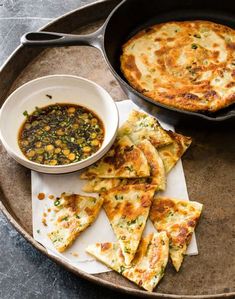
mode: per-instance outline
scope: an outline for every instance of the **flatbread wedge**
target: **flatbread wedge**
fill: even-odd
[[[157,120],[157,119],[143,112],[134,110],[129,114],[127,121],[123,124],[119,130],[118,135],[122,136],[126,135],[136,144],[143,140],[147,139],[157,148],[172,143],[172,139],[167,133],[161,126]]]
[[[150,175],[152,179],[150,184],[156,185],[158,186],[158,190],[162,190],[161,191],[165,190],[166,180],[166,178],[164,164],[161,158],[156,149],[151,143],[148,139],[141,141],[137,146],[141,149],[145,156],[150,166]]]
[[[164,271],[168,261],[169,247],[169,241],[167,236],[165,232],[160,233],[152,233],[142,239],[139,246],[138,250],[132,263],[130,267],[126,267],[121,249],[119,243],[97,243],[93,245],[88,246],[86,251],[100,261],[110,268],[119,273],[131,281],[135,283],[151,293],[164,275]]]
[[[103,202],[102,198],[89,197],[76,194],[70,194],[62,193],[60,198],[57,198],[54,202],[54,207],[53,207],[55,215],[54,229],[48,235],[54,246],[59,252],[64,252],[67,248],[71,246],[80,233],[83,231],[94,222],[98,215]]]
[[[95,178],[89,181],[84,185],[83,190],[85,192],[91,192],[98,193],[106,191],[118,186],[123,185],[142,184],[146,183],[147,184],[157,185],[159,191],[163,191],[165,189],[166,181],[165,170],[163,162],[159,155],[157,150],[151,143],[151,142],[147,140],[142,140],[137,146],[144,154],[150,167],[150,177],[145,178],[129,179],[109,179]]]
[[[158,149],[159,154],[164,164],[165,170],[167,174],[171,169],[172,169],[188,148],[192,142],[192,138],[171,131],[167,131],[167,132],[172,139],[174,141],[170,144],[162,147]]]
[[[125,178],[146,177],[150,175],[150,169],[147,161],[142,151],[137,147],[133,143],[126,135],[122,137],[117,139],[114,144],[105,156],[99,161],[90,167],[84,172],[80,176],[81,179],[90,179],[95,177],[104,178]]]
[[[150,218],[153,224],[158,232],[165,231],[169,237],[170,243],[170,254],[171,260],[177,272],[180,268],[189,243],[201,213],[203,205],[200,203],[193,201],[187,201],[183,200],[164,197],[155,197],[150,211]]]
[[[147,220],[155,191],[157,186],[141,184],[139,185],[132,185],[120,186],[110,190],[102,194],[103,202],[103,207],[109,220],[115,234],[121,247],[126,265],[129,265],[133,259],[137,250]]]

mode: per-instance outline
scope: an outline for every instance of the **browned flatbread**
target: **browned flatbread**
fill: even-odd
[[[158,151],[164,165],[166,173],[168,173],[182,156],[188,148],[192,142],[192,138],[170,131],[168,131],[168,133],[171,137],[173,141],[171,144],[161,147]]]
[[[155,197],[150,211],[150,218],[153,223],[155,227],[158,231],[165,231],[170,239],[170,255],[173,265],[178,272],[180,268],[189,243],[201,213],[203,205],[197,202],[193,201],[187,201],[178,199],[163,197]]]
[[[150,292],[152,292],[164,275],[164,271],[168,261],[169,245],[169,240],[165,232],[159,233],[152,233],[142,239],[138,248],[138,250],[133,261],[131,265],[127,267],[124,262],[124,258],[120,247],[118,243],[98,243],[89,245],[86,251],[100,261],[106,265],[110,268],[116,271],[131,281],[135,283],[139,286]]]
[[[55,214],[54,228],[48,235],[54,246],[59,252],[64,252],[67,248],[71,246],[76,239],[80,234],[83,231],[94,222],[98,215],[103,202],[103,198],[98,198],[76,194],[70,194],[62,193],[60,198],[58,198],[55,200],[53,209]]]
[[[83,192],[98,192],[98,193],[106,191],[115,187],[123,185],[146,184],[157,185],[158,190],[164,191],[166,183],[165,168],[164,163],[161,158],[160,155],[153,145],[147,139],[140,142],[137,146],[144,154],[150,166],[150,177],[144,178],[133,178],[129,179],[109,178],[111,179],[95,178],[88,181],[83,187]],[[163,153],[167,155],[167,158],[172,154],[167,152],[170,151],[166,149]]]
[[[120,186],[112,189],[102,194],[101,196],[103,199],[104,203],[103,207],[104,209],[121,247],[126,265],[130,265],[130,264],[134,257],[136,252],[144,229],[146,224],[153,198],[156,188],[157,187],[153,185],[142,184],[138,185],[134,185]]]
[[[132,110],[128,117],[128,118],[120,128],[118,132],[118,136],[128,136],[132,140],[135,145],[144,140],[147,139],[157,148],[172,143],[172,140],[165,130],[161,126],[156,118],[142,111]]]
[[[150,174],[150,168],[148,164],[147,160],[142,151],[136,146],[133,143],[127,136],[122,136],[124,137],[117,138],[115,142],[111,148],[102,159],[97,162],[86,169],[80,176],[81,179],[104,178],[129,178],[148,177]]]
[[[157,150],[151,143],[151,142],[146,139],[139,143],[138,146],[142,151],[144,154],[150,166],[150,170],[151,182],[152,185],[156,185],[158,186],[158,190],[162,190],[161,191],[165,190],[166,183],[166,179],[164,163],[161,158],[160,155]]]
[[[223,25],[207,21],[197,20],[199,21],[172,22],[157,24],[138,33],[129,40],[123,47],[123,53],[121,56],[121,69],[126,78],[133,87],[146,96],[160,103],[181,109],[191,111],[208,111],[213,112],[223,108],[235,102],[235,57],[234,53],[235,45],[235,30]]]

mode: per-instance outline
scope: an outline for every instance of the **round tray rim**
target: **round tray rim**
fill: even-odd
[[[18,222],[15,218],[10,212],[4,204],[0,197],[0,209],[4,215],[13,227],[32,245],[38,250],[57,264],[61,266],[80,277],[96,284],[104,286],[112,290],[127,294],[134,295],[139,297],[158,298],[194,299],[221,298],[234,298],[235,292],[214,294],[210,295],[179,295],[175,294],[155,293],[157,292],[150,293],[140,289],[136,289],[128,287],[119,286],[115,284],[103,279],[76,268],[62,260],[54,256],[49,255],[45,247],[36,241]],[[64,14],[59,17],[54,19],[45,25],[41,27],[38,31],[42,31],[64,19],[68,18],[75,13],[84,11],[88,9],[93,6],[99,6],[106,3],[112,2],[117,3],[121,1],[109,0],[102,0],[89,4],[88,4]],[[23,49],[23,45],[19,45],[5,61],[2,65],[0,69],[0,73],[4,70],[18,52]]]

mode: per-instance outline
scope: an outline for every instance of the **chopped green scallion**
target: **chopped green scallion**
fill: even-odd
[[[56,199],[55,203],[54,201],[54,206],[56,206],[60,205],[60,199]]]

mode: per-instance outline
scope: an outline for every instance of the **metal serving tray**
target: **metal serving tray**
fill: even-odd
[[[199,250],[199,256],[186,257],[181,270],[177,275],[170,265],[166,271],[166,275],[153,293],[147,293],[114,272],[110,272],[96,275],[90,275],[71,266],[53,257],[49,257],[69,270],[86,279],[109,288],[131,294],[152,298],[235,298],[235,210],[234,205],[235,183],[235,139],[233,127],[219,127],[213,128],[200,128],[178,127],[177,131],[193,137],[194,142],[184,157],[183,161],[190,199],[204,203],[204,210],[199,224],[197,228],[197,238]],[[127,98],[106,66],[101,54],[97,49],[85,47],[69,47],[48,49],[24,48],[20,46],[10,57],[3,67],[0,73],[0,106],[5,102],[6,96],[19,86],[28,81],[41,76],[53,74],[72,74],[82,76],[92,80],[103,86],[116,101]],[[0,190],[1,208],[11,224],[35,247],[43,253],[48,256],[46,249],[35,241],[32,236],[31,191],[30,171],[19,165],[9,157],[0,143]],[[42,29],[48,31],[86,33],[93,31],[100,26],[109,13],[119,1],[115,0],[105,1],[89,5],[60,17]]]

